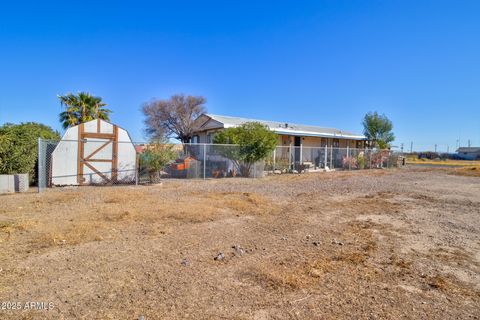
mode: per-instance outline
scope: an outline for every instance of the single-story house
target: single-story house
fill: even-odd
[[[308,125],[295,124],[284,122],[268,121],[209,114],[201,114],[195,121],[196,130],[192,139],[192,143],[212,143],[214,134],[219,131],[231,127],[235,127],[247,122],[255,121],[264,124],[271,130],[278,134],[278,145],[281,146],[325,147],[325,146],[337,148],[365,148],[368,139],[364,135],[342,130]]]
[[[480,147],[459,147],[456,152],[459,158],[466,160],[475,160],[480,159]]]
[[[334,163],[329,164],[337,167],[341,165],[344,158],[355,154],[353,148],[364,149],[367,145],[367,138],[363,135],[337,129],[306,125],[295,124],[283,122],[269,121],[226,116],[209,114],[202,114],[196,119],[194,124],[196,128],[192,139],[192,143],[202,143],[209,144],[213,142],[213,136],[218,132],[227,128],[235,127],[247,122],[255,121],[263,124],[278,135],[278,140],[276,152],[277,163],[281,162],[289,165],[312,165],[316,167],[325,167],[325,147],[331,148],[329,152],[331,158]]]

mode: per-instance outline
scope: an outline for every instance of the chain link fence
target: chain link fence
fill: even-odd
[[[278,173],[295,173],[336,170],[355,170],[381,168],[389,168],[404,165],[404,158],[400,152],[389,150],[348,148],[322,147],[302,147],[278,146],[271,155],[265,160],[267,172]]]
[[[49,187],[87,185],[138,184],[156,183],[162,179],[172,178],[179,179],[199,179],[244,177],[257,178],[268,174],[297,173],[336,170],[354,170],[395,167],[401,165],[403,158],[399,152],[387,150],[322,147],[307,147],[279,146],[263,160],[252,163],[243,160],[244,151],[240,146],[234,145],[204,144],[156,144],[106,141],[101,139],[90,138],[82,140],[67,140],[55,141],[39,139],[38,183],[39,191]]]

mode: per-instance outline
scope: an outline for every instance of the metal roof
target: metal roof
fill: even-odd
[[[271,130],[279,134],[282,134],[296,136],[310,136],[338,138],[345,138],[355,140],[366,140],[366,137],[363,135],[337,129],[306,125],[283,122],[269,121],[237,117],[209,114],[204,115],[223,124],[225,128],[238,126],[246,122],[251,122],[253,121],[261,123],[267,126]]]
[[[459,153],[479,153],[480,151],[480,147],[461,147],[457,149],[458,154]]]

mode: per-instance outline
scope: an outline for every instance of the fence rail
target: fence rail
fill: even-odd
[[[238,145],[200,144],[166,145],[110,141],[90,138],[81,141],[73,140],[52,141],[39,139],[38,158],[38,179],[39,191],[52,186],[86,185],[137,184],[153,183],[165,178],[190,179],[224,178],[229,177],[261,177],[268,174],[295,173],[336,170],[356,170],[395,167],[399,165],[400,153],[395,151],[387,150],[325,147],[279,146],[264,159],[253,163],[243,160],[244,150]]]

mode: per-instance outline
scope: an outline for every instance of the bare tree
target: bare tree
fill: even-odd
[[[166,100],[153,100],[143,105],[142,108],[145,118],[144,122],[146,126],[146,132],[149,137],[154,140],[159,140],[172,137],[179,140],[183,143],[188,143],[192,137],[194,128],[193,124],[195,119],[200,115],[206,111],[205,105],[206,99],[201,96],[186,96],[183,94],[177,94]]]

